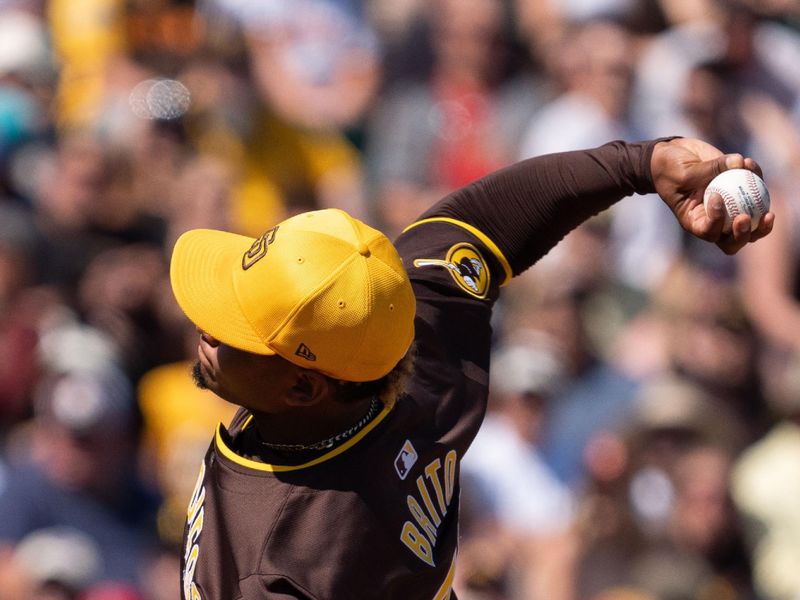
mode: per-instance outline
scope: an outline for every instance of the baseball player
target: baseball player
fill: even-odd
[[[182,592],[184,600],[289,599],[451,599],[458,540],[459,464],[481,423],[486,406],[489,365],[491,309],[501,287],[540,258],[574,227],[629,194],[658,192],[687,231],[732,253],[770,232],[775,217],[770,212],[753,232],[746,215],[735,219],[732,233],[723,236],[723,207],[715,201],[709,217],[701,203],[705,185],[719,172],[737,166],[759,171],[753,159],[724,154],[697,139],[667,139],[634,144],[614,142],[595,149],[532,158],[490,175],[446,197],[402,233],[394,245],[379,232],[335,209],[303,213],[273,226],[257,239],[214,230],[190,230],[177,241],[171,261],[171,283],[179,305],[200,331],[195,381],[241,408],[228,426],[219,425],[203,462],[188,509],[182,569]]]

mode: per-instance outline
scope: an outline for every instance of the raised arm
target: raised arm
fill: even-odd
[[[604,210],[627,195],[657,192],[670,208],[683,228],[699,238],[715,243],[726,253],[733,254],[746,244],[767,235],[775,222],[772,212],[763,218],[757,230],[750,232],[749,217],[743,215],[734,220],[731,234],[723,235],[724,216],[721,198],[712,199],[712,215],[708,216],[703,205],[703,194],[708,183],[718,173],[731,168],[746,168],[760,173],[759,167],[752,159],[736,154],[726,155],[707,143],[694,139],[678,138],[637,143],[612,142],[595,149],[561,153],[531,158],[489,175],[450,195],[427,212],[422,218],[449,217],[473,225],[494,240],[508,261],[515,275],[523,271],[545,254],[569,232],[590,217]]]

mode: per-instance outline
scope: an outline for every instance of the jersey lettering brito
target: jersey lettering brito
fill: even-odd
[[[436,544],[438,529],[448,512],[455,488],[455,481],[457,454],[455,450],[450,450],[442,459],[436,458],[425,466],[423,473],[416,478],[417,493],[408,494],[406,498],[410,519],[404,522],[400,539],[420,560],[433,567],[435,563],[433,549]]]

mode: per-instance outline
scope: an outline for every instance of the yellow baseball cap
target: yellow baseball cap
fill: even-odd
[[[400,257],[388,237],[338,209],[327,209],[299,214],[278,224],[256,239],[223,231],[200,229],[188,231],[177,240],[172,255],[170,273],[172,289],[180,307],[194,324],[226,345],[260,355],[278,355],[299,366],[313,369],[345,381],[372,381],[388,373],[406,353],[414,338],[415,297]]]

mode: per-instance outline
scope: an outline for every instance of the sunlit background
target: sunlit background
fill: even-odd
[[[56,0],[0,0],[0,600],[178,600],[181,539],[187,501],[215,424],[230,418],[234,408],[192,385],[188,372],[196,347],[195,332],[175,305],[168,284],[167,261],[176,236],[191,228],[210,227],[257,236],[287,215],[314,208],[339,206],[393,236],[444,194],[516,160],[552,152],[673,135],[699,136],[724,150],[754,156],[763,168],[778,221],[773,235],[732,258],[686,238],[657,197],[630,197],[572,233],[544,259],[508,287],[496,310],[492,389],[488,419],[462,466],[462,522],[456,588],[460,600],[800,600],[800,170],[800,6],[796,0]]]

